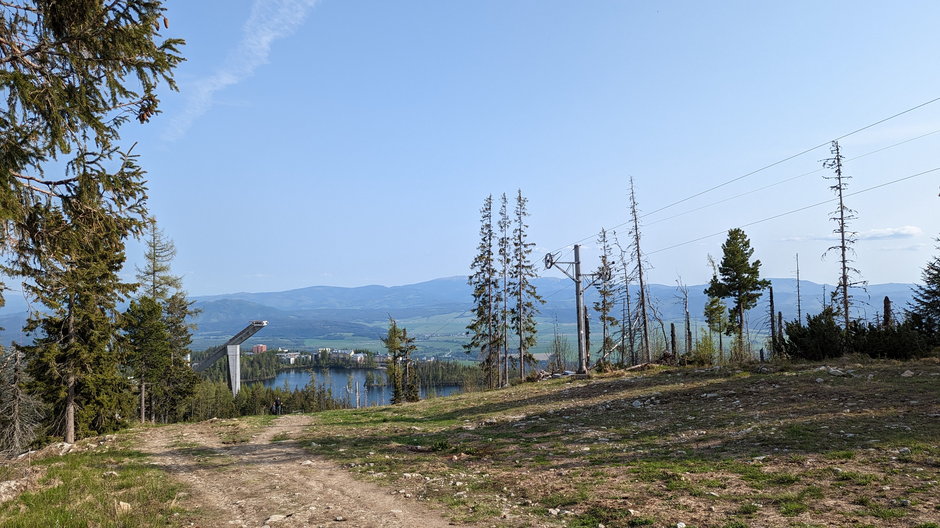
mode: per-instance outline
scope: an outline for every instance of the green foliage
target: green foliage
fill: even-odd
[[[183,59],[177,54],[181,40],[158,41],[163,8],[160,2],[149,0],[117,0],[109,3],[44,1],[7,3],[0,12],[0,38],[6,51],[0,61],[0,88],[7,102],[0,115],[0,218],[11,243],[4,246],[5,274],[23,278],[29,299],[46,310],[31,317],[25,330],[38,336],[32,346],[24,347],[33,380],[29,387],[48,405],[48,429],[62,433],[69,442],[82,435],[111,431],[122,424],[129,412],[127,382],[117,371],[118,357],[112,342],[117,330],[115,306],[133,290],[117,276],[124,264],[124,240],[142,233],[146,216],[144,174],[129,150],[120,145],[119,127],[133,117],[144,123],[157,111],[156,91],[162,82],[175,89],[171,71]]]
[[[502,338],[499,331],[499,308],[501,297],[498,276],[494,260],[494,234],[492,212],[492,195],[485,198],[481,213],[480,240],[478,246],[478,252],[471,264],[471,274],[468,278],[468,283],[471,287],[474,304],[472,321],[467,326],[469,340],[464,346],[467,353],[479,352],[480,363],[490,387],[495,387],[498,380],[498,356]]]
[[[940,345],[940,256],[937,256],[926,265],[922,273],[923,284],[915,285],[913,299],[908,313],[914,328],[927,337],[934,347]]]
[[[145,258],[145,266],[137,269],[137,279],[144,295],[148,296],[157,301],[166,301],[173,291],[178,291],[183,287],[180,277],[171,274],[171,263],[176,254],[176,247],[157,226],[155,217],[148,219]]]
[[[6,528],[60,527],[64,528],[109,527],[163,527],[184,524],[179,516],[184,510],[176,505],[182,489],[173,479],[168,479],[164,471],[148,463],[143,454],[135,451],[110,449],[100,449],[94,451],[70,454],[39,460],[36,464],[47,469],[39,484],[10,501],[0,504],[0,524]],[[115,512],[116,500],[132,503],[133,508],[126,512]]]
[[[799,321],[787,322],[785,326],[787,341],[785,345],[786,353],[793,358],[813,361],[842,356],[842,350],[843,330],[835,323],[836,311],[830,306],[826,306],[819,314],[807,316],[806,326],[802,325]]]
[[[708,332],[702,331],[694,344],[692,354],[683,356],[683,360],[688,364],[698,366],[710,366],[715,363],[717,356],[717,349],[712,335]]]
[[[512,240],[511,266],[509,288],[505,295],[512,295],[513,303],[510,313],[510,328],[515,333],[520,356],[519,369],[520,379],[525,379],[525,365],[535,362],[530,350],[537,343],[536,316],[539,312],[538,306],[545,302],[537,292],[532,279],[539,277],[536,268],[529,258],[535,244],[527,241],[527,228],[526,219],[529,215],[527,208],[527,200],[519,189],[517,193]]]
[[[858,322],[851,325],[847,332],[836,323],[837,311],[832,307],[827,305],[819,314],[807,316],[807,321],[805,326],[796,321],[785,323],[787,339],[785,343],[786,353],[793,358],[814,361],[840,357],[845,351],[869,356],[873,358],[905,360],[923,356],[929,352],[928,338],[918,331],[913,322],[909,320],[887,326]]]
[[[387,376],[393,389],[392,403],[396,404],[408,401],[419,401],[417,373],[411,358],[411,354],[416,348],[413,337],[408,337],[407,329],[399,328],[396,321],[390,317],[387,335],[382,340],[386,347],[389,357],[389,362],[387,366]]]
[[[929,352],[928,338],[916,330],[911,321],[905,321],[899,324],[886,326],[870,324],[857,324],[850,326],[848,348],[852,352],[869,356],[873,358],[906,360],[924,356]]]
[[[611,327],[618,326],[621,322],[612,315],[615,301],[615,285],[612,277],[613,261],[611,244],[608,239],[607,232],[603,227],[598,236],[597,242],[601,251],[599,268],[595,272],[599,278],[597,287],[599,298],[594,304],[593,308],[598,313],[602,328],[602,335],[599,365],[609,364],[609,356],[616,346],[611,336]]]
[[[739,339],[743,336],[744,324],[744,312],[754,307],[760,296],[760,292],[770,284],[769,280],[759,278],[760,260],[750,261],[755,249],[750,247],[750,242],[743,230],[738,228],[729,229],[727,240],[722,246],[723,255],[718,268],[718,275],[714,276],[704,293],[710,297],[723,298],[731,298],[734,303],[729,313],[737,318],[736,325],[728,325],[726,332],[737,331]]]

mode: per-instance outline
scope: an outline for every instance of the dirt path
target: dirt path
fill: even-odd
[[[190,487],[192,494],[180,498],[181,504],[197,512],[198,521],[192,526],[209,527],[267,527],[274,528],[331,526],[356,527],[414,527],[431,528],[449,526],[449,522],[425,505],[392,493],[376,485],[358,481],[334,463],[311,455],[293,441],[309,422],[309,416],[289,415],[278,418],[271,425],[249,430],[240,422],[223,420],[148,429],[140,431],[140,449],[153,456],[156,464]],[[223,440],[237,443],[226,445]]]

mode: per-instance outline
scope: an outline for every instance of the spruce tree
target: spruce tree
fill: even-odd
[[[156,219],[151,217],[147,222],[147,232],[145,236],[146,249],[145,254],[145,264],[143,268],[137,267],[137,280],[140,284],[141,293],[158,302],[165,302],[173,292],[181,290],[182,282],[180,277],[171,274],[171,263],[176,254],[175,246],[157,226]]]
[[[614,259],[612,255],[612,248],[608,238],[606,229],[601,228],[597,241],[601,251],[600,262],[595,275],[599,278],[598,285],[599,300],[594,303],[594,310],[598,313],[602,328],[602,335],[600,355],[597,364],[601,366],[609,366],[609,357],[615,346],[614,342],[611,336],[611,328],[620,324],[619,320],[612,315],[615,301],[615,284],[613,278]]]
[[[940,344],[940,256],[937,256],[926,265],[922,272],[922,284],[915,285],[913,298],[908,312],[915,327],[929,338],[933,344]]]
[[[510,311],[509,306],[509,284],[511,248],[510,239],[510,229],[511,223],[508,211],[508,198],[503,192],[500,202],[499,218],[497,226],[499,232],[497,253],[498,257],[500,286],[499,291],[499,297],[501,304],[499,310],[499,326],[498,339],[500,351],[499,364],[499,386],[505,386],[509,385],[509,358],[508,343]]]
[[[115,303],[127,296],[130,287],[117,277],[124,260],[124,239],[141,234],[146,213],[143,174],[118,132],[129,119],[145,122],[158,111],[157,90],[162,83],[175,89],[171,71],[182,59],[177,52],[182,40],[160,40],[159,30],[167,25],[162,4],[155,0],[116,0],[104,3],[36,0],[0,4],[0,88],[7,104],[0,112],[0,215],[9,243],[4,246],[5,273],[25,279],[31,300],[47,309],[46,314],[33,314],[25,330],[38,333],[35,343],[24,350],[33,379],[30,385],[52,409],[50,426],[71,443],[79,435],[112,430],[127,416],[127,382],[117,371],[118,357],[111,343],[117,329]]]
[[[487,385],[491,388],[495,387],[498,379],[499,327],[499,287],[498,274],[494,260],[494,235],[492,212],[492,196],[487,196],[481,209],[480,240],[478,246],[478,252],[471,265],[471,274],[468,278],[468,283],[471,287],[474,302],[473,317],[467,328],[470,339],[464,347],[468,353],[478,352]]]
[[[48,207],[38,218],[44,225],[34,231],[50,238],[22,250],[17,264],[19,273],[32,278],[24,286],[28,294],[48,310],[43,313],[34,313],[27,322],[26,331],[40,333],[32,345],[25,348],[29,362],[28,370],[33,379],[32,387],[53,410],[54,430],[62,434],[66,442],[74,442],[77,436],[108,432],[122,426],[130,408],[128,380],[118,373],[119,356],[113,342],[118,329],[116,305],[127,297],[136,285],[123,282],[119,275],[124,263],[124,239],[140,225],[137,220],[110,214],[104,205],[103,193],[94,175],[83,172],[77,176],[77,189],[74,196],[63,198],[61,207]],[[136,166],[129,160],[126,166],[132,169]],[[43,252],[33,251],[39,247],[46,248]]]
[[[768,280],[759,278],[760,260],[749,261],[754,251],[750,246],[750,242],[743,230],[739,228],[729,229],[727,240],[722,246],[723,256],[718,268],[718,275],[713,277],[705,293],[708,297],[731,298],[734,303],[730,310],[730,315],[734,315],[737,320],[734,328],[738,335],[738,346],[744,346],[744,313],[755,305],[760,296],[760,292],[770,284]]]
[[[511,309],[511,326],[516,335],[519,349],[519,380],[525,380],[525,365],[535,361],[530,349],[536,345],[537,333],[535,316],[539,313],[538,305],[545,302],[538,294],[532,280],[538,277],[537,269],[530,259],[531,252],[535,244],[527,241],[527,228],[526,219],[529,215],[527,208],[527,199],[523,197],[521,190],[518,190],[515,208],[512,247],[512,267],[510,281],[514,304]]]
[[[399,327],[394,319],[390,318],[386,337],[382,339],[390,358],[386,372],[393,391],[391,403],[396,404],[408,401],[418,401],[417,373],[411,358],[411,353],[417,348],[414,344],[414,338],[407,335],[407,330]]]
[[[124,315],[125,340],[126,346],[126,360],[139,383],[140,393],[140,420],[145,422],[148,396],[152,406],[151,415],[157,415],[156,406],[168,395],[168,388],[166,382],[171,366],[171,359],[169,334],[163,320],[162,308],[153,298],[145,296],[132,302]]]

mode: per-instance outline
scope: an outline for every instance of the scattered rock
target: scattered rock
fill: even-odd
[[[334,519],[335,521],[340,522],[346,521],[346,519],[342,516],[336,516]]]
[[[815,381],[817,383],[823,383],[824,381],[824,379],[822,378],[816,378]]]
[[[299,465],[305,466],[309,466],[315,464],[310,460],[305,460]]]
[[[830,375],[835,376],[848,376],[848,374],[841,370],[836,368],[831,367],[827,367],[827,371]]]
[[[115,502],[115,509],[118,515],[125,514],[131,512],[132,507],[129,503],[121,501]]]
[[[553,516],[556,516],[560,514],[561,510],[557,508],[550,508],[549,510],[548,508],[548,513]]]
[[[117,472],[115,471],[107,471],[102,474],[102,477],[109,478],[114,478],[119,476]]]
[[[909,370],[905,370],[901,375],[901,377],[913,377],[914,375],[914,373],[913,372]]]
[[[642,402],[638,400],[634,400],[632,403],[632,406],[636,408],[638,408],[642,406]]]
[[[686,524],[683,522],[678,522],[677,524],[676,522],[675,528],[686,528]]]
[[[275,515],[268,516],[270,517],[265,521],[265,524],[269,524],[274,522],[278,522],[283,520],[287,518],[287,515],[275,514]]]

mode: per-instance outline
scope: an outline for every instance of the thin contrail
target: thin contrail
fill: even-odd
[[[238,83],[252,76],[258,67],[268,62],[273,42],[278,39],[290,36],[302,25],[310,9],[316,4],[317,0],[255,0],[249,17],[243,29],[243,37],[237,46],[228,56],[223,66],[210,76],[196,81],[188,90],[188,96],[184,110],[172,120],[163,137],[170,141],[181,139],[197,119],[211,108],[216,93],[225,88]]]

